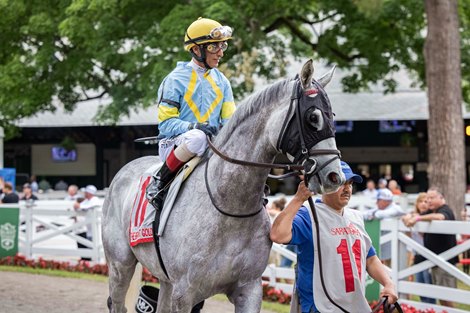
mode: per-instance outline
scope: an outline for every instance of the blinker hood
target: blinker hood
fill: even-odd
[[[313,97],[306,95],[298,80],[296,80],[291,100],[290,108],[283,125],[277,146],[280,151],[288,156],[291,162],[299,164],[308,156],[308,151],[319,142],[325,139],[330,138],[335,136],[335,131],[330,102],[322,86],[318,82],[313,81],[314,87],[317,91],[317,95]],[[316,129],[308,120],[308,114],[316,109],[320,110],[324,121],[322,129]],[[307,151],[303,151],[302,140]]]

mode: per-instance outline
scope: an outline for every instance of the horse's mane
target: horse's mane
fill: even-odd
[[[237,108],[234,114],[229,121],[224,127],[223,136],[219,136],[220,142],[225,142],[236,127],[249,116],[257,112],[262,109],[266,109],[267,106],[273,107],[281,102],[286,97],[290,96],[290,91],[286,93],[286,87],[293,79],[284,79],[269,86],[249,96],[237,105]]]

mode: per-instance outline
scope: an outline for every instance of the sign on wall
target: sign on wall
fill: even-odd
[[[40,144],[36,145],[32,145],[31,161],[32,163],[32,171],[35,175],[44,176],[92,176],[96,175],[96,148],[94,144],[76,144],[75,150],[69,151],[63,151],[58,149],[58,145],[46,144]]]

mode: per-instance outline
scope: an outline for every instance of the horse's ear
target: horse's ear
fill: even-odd
[[[303,65],[300,75],[300,80],[303,90],[307,90],[311,88],[314,70],[312,58]]]
[[[331,80],[335,71],[336,67],[336,65],[334,65],[330,70],[321,77],[318,79],[318,83],[324,88]]]

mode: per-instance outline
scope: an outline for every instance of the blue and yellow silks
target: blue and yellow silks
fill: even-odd
[[[176,67],[164,80],[160,86],[158,93],[159,104],[158,111],[159,133],[165,137],[169,137],[178,135],[187,131],[190,123],[203,123],[208,122],[210,125],[218,127],[225,124],[235,111],[235,107],[232,90],[228,79],[218,70],[214,68],[207,72],[202,76],[198,75],[189,62],[178,62]]]

